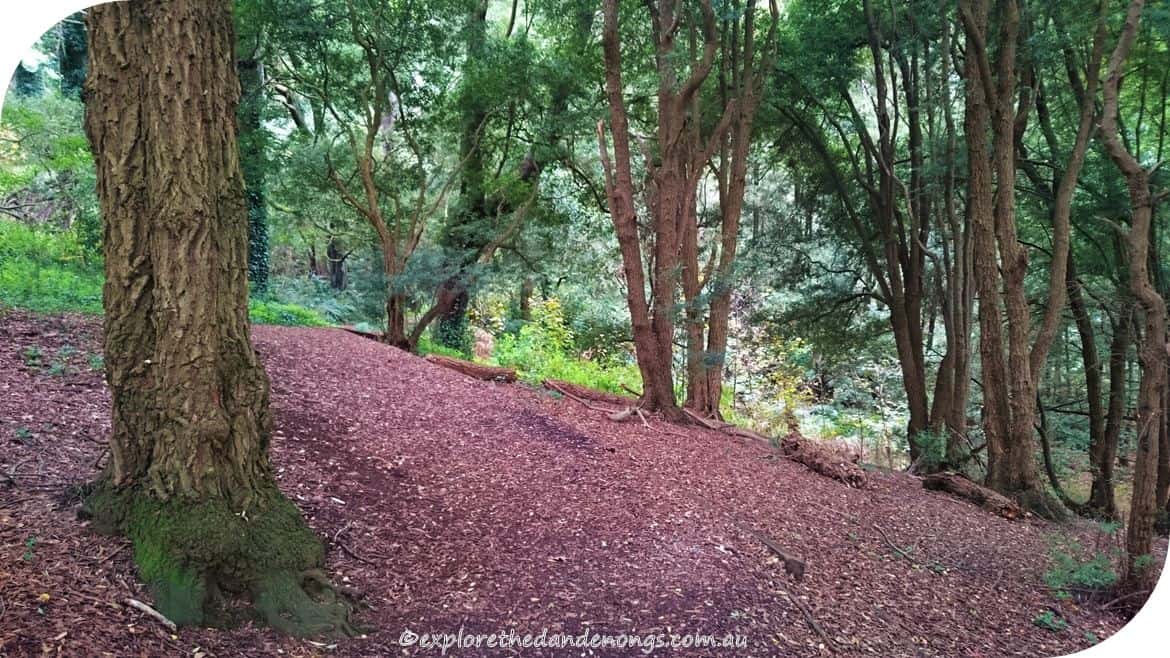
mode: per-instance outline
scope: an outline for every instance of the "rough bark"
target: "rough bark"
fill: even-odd
[[[964,73],[966,96],[966,139],[969,153],[968,212],[973,226],[975,282],[979,299],[980,353],[983,373],[984,427],[988,450],[988,485],[1045,518],[1067,518],[1068,510],[1045,489],[1036,464],[1035,412],[1036,382],[1032,375],[1031,319],[1024,286],[1029,254],[1018,244],[1015,212],[1016,142],[1031,106],[1028,94],[1021,94],[1017,110],[1016,53],[1020,22],[1019,9],[1015,0],[1005,0],[998,5],[998,44],[994,69],[988,53],[988,0],[964,0],[959,7],[968,47]],[[990,133],[992,146],[989,154],[986,142]],[[1064,286],[1063,268],[1058,284]]]
[[[1144,4],[1144,0],[1132,0],[1116,47],[1110,59],[1108,73],[1104,87],[1104,103],[1101,131],[1102,140],[1111,160],[1126,179],[1131,205],[1130,227],[1125,236],[1128,252],[1130,289],[1144,315],[1144,325],[1138,353],[1141,372],[1137,411],[1133,490],[1126,536],[1127,561],[1122,586],[1124,590],[1152,592],[1158,571],[1151,562],[1156,508],[1156,486],[1160,432],[1166,383],[1166,302],[1153,286],[1149,270],[1149,240],[1152,216],[1152,197],[1150,189],[1150,174],[1129,151],[1119,135],[1118,120],[1120,86],[1124,65],[1136,36]]]
[[[235,68],[230,3],[225,0],[138,0],[95,7],[87,13],[90,58],[85,126],[96,161],[97,187],[104,223],[106,376],[112,396],[111,461],[86,500],[98,528],[126,534],[133,542],[135,559],[163,614],[181,624],[225,622],[224,594],[250,592],[253,607],[270,625],[298,635],[350,633],[343,602],[312,600],[308,591],[328,592],[318,570],[324,560],[321,544],[275,485],[267,453],[271,422],[268,380],[251,344],[247,314],[247,208],[237,146],[235,115],[239,91]]]

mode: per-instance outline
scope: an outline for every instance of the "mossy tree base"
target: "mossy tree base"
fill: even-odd
[[[225,501],[162,501],[136,488],[115,488],[103,482],[96,484],[85,500],[84,509],[98,531],[127,536],[132,542],[138,571],[153,593],[157,610],[179,625],[233,626],[249,616],[293,636],[340,637],[356,635],[359,631],[349,622],[350,602],[335,591],[321,569],[324,557],[322,543],[303,522],[299,510],[274,488],[257,498],[265,504],[261,508],[233,511]],[[229,605],[234,598],[246,602],[246,606]]]

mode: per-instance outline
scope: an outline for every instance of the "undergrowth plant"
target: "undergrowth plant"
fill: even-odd
[[[1083,595],[1104,591],[1116,584],[1119,578],[1116,551],[1112,551],[1113,555],[1102,550],[1100,539],[1092,551],[1087,550],[1077,540],[1061,536],[1051,542],[1049,550],[1050,565],[1044,576],[1045,583],[1053,592],[1056,597],[1063,599],[1071,598],[1074,593]],[[1116,524],[1102,527],[1102,532],[1110,535],[1116,532]]]
[[[514,334],[504,334],[496,339],[492,358],[499,366],[514,367],[523,381],[536,384],[545,379],[558,379],[599,390],[628,395],[630,390],[641,391],[641,376],[635,364],[614,359],[602,361],[587,359],[574,352],[572,331],[565,320],[564,309],[555,297],[532,304],[532,321],[526,323]]]

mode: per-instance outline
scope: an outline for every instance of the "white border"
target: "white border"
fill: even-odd
[[[13,72],[23,56],[42,34],[66,16],[95,3],[84,0],[39,0],[19,7],[5,6],[0,29],[0,91],[6,90]],[[1095,647],[1073,655],[1079,658],[1127,658],[1162,655],[1170,649],[1157,650],[1158,642],[1165,637],[1160,623],[1170,623],[1170,588],[1163,570],[1163,576],[1146,606],[1121,631]],[[1018,620],[1022,624],[1031,624],[1031,618]],[[8,4],[16,0],[0,0]],[[0,99],[0,109],[4,100]]]

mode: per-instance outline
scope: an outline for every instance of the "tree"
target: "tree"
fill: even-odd
[[[689,208],[681,242],[683,296],[686,307],[687,354],[686,363],[686,405],[700,415],[722,419],[720,409],[725,357],[728,348],[729,328],[734,273],[747,177],[748,162],[756,115],[764,93],[764,82],[771,75],[776,53],[779,12],[775,2],[769,2],[771,23],[757,53],[756,6],[749,1],[741,14],[723,20],[721,25],[718,112],[730,107],[730,126],[717,126],[718,157],[713,161],[719,201],[719,241],[712,251],[705,276],[701,273],[699,261],[700,234],[698,216],[693,206]],[[700,121],[691,120],[691,148],[701,154],[703,143]],[[696,94],[691,112],[692,117],[700,117],[700,96]],[[702,311],[704,287],[708,289],[706,319]]]
[[[1105,84],[1101,126],[1101,137],[1109,156],[1126,180],[1132,208],[1129,228],[1124,235],[1129,254],[1129,280],[1131,291],[1144,315],[1144,324],[1138,358],[1142,366],[1136,421],[1137,438],[1132,498],[1126,536],[1127,559],[1122,587],[1131,591],[1152,591],[1158,571],[1152,566],[1152,541],[1157,503],[1156,492],[1159,448],[1165,390],[1167,385],[1166,302],[1154,287],[1149,270],[1150,235],[1153,203],[1150,185],[1150,171],[1141,165],[1120,138],[1118,123],[1120,86],[1125,63],[1136,36],[1145,0],[1131,0],[1117,45],[1110,58]]]
[[[1031,343],[1031,320],[1024,283],[1028,268],[1028,252],[1018,242],[1015,192],[1017,131],[1024,129],[1030,108],[1028,95],[1021,96],[1017,112],[1017,52],[1021,17],[1016,0],[1001,0],[998,5],[998,42],[993,65],[988,26],[989,0],[964,0],[959,6],[969,51],[964,63],[965,105],[965,135],[968,152],[968,187],[967,212],[973,227],[973,263],[979,307],[980,352],[983,375],[984,423],[988,456],[987,484],[1017,501],[1023,506],[1047,518],[1064,518],[1069,511],[1044,488],[1036,463],[1036,364],[1043,364],[1049,346],[1040,339],[1034,347]],[[1056,294],[1063,295],[1064,264],[1055,261],[1068,255],[1066,246],[1063,255],[1053,258],[1059,275]],[[1006,341],[1001,319],[1007,318]]]
[[[275,628],[295,634],[348,633],[347,605],[334,597],[321,570],[324,550],[295,507],[277,488],[267,455],[272,423],[267,376],[251,343],[247,312],[247,209],[235,127],[239,88],[233,56],[234,39],[229,0],[136,0],[99,6],[87,14],[90,58],[85,125],[97,165],[98,193],[105,225],[104,345],[107,380],[112,396],[111,460],[86,500],[97,527],[123,533],[133,542],[135,559],[162,612],[181,625],[229,622],[223,596],[247,592],[254,610]]]
[[[675,0],[646,3],[651,17],[654,58],[657,80],[656,151],[646,153],[647,213],[653,240],[648,278],[643,264],[631,161],[631,134],[624,93],[618,2],[607,0],[603,5],[604,26],[602,31],[606,96],[610,106],[610,129],[613,141],[613,158],[611,163],[604,122],[598,122],[598,139],[609,209],[621,251],[637,360],[643,381],[643,400],[646,408],[674,418],[684,417],[675,398],[672,374],[675,306],[679,289],[679,256],[688,216],[694,212],[695,194],[702,170],[732,118],[735,104],[730,102],[723,107],[719,119],[704,145],[686,137],[689,121],[698,121],[689,112],[696,95],[710,74],[718,46],[714,12],[709,0],[700,2],[699,30],[703,41],[689,56],[678,48],[679,27],[695,17]],[[680,71],[682,62],[689,63],[689,71]]]

